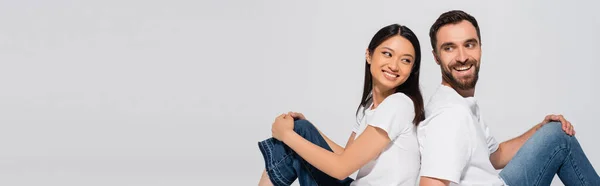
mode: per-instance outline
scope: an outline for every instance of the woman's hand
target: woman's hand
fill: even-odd
[[[282,114],[276,118],[272,126],[272,136],[276,139],[282,141],[283,141],[284,138],[288,133],[293,132],[294,126],[294,121],[293,117],[287,114]]]
[[[306,117],[301,113],[297,112],[293,112],[289,111],[287,115],[291,116],[295,119],[300,120],[306,120]]]

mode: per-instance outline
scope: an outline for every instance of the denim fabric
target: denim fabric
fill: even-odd
[[[350,177],[343,180],[339,180],[328,175],[315,168],[297,154],[290,148],[282,142],[274,138],[270,138],[258,143],[259,148],[264,158],[267,173],[269,176],[272,183],[276,186],[284,186],[291,185],[297,178],[301,186],[317,186],[315,185],[332,186],[340,185],[342,186],[349,185],[353,181]],[[306,120],[296,120],[294,123],[294,131],[307,140],[329,151],[333,152],[324,139],[313,125]]]
[[[594,169],[574,136],[569,136],[562,130],[561,123],[557,122],[551,122],[542,127],[531,137],[525,143],[511,160],[500,173],[501,178],[510,186],[530,186],[549,185],[556,173],[566,186],[600,186],[600,178]]]

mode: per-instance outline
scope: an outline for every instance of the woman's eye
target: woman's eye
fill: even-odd
[[[383,52],[381,53],[388,57],[391,57],[393,55],[391,53],[387,52]]]
[[[411,60],[409,59],[402,59],[402,61],[407,63],[411,63]]]

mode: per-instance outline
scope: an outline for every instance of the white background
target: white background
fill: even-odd
[[[441,81],[439,69],[432,59],[428,30],[438,16],[447,10],[462,9],[475,16],[481,26],[483,54],[480,78],[476,93],[488,124],[499,142],[519,135],[543,119],[546,114],[562,112],[576,127],[578,139],[595,167],[600,170],[600,150],[595,143],[599,140],[598,114],[600,79],[598,62],[600,19],[595,1],[436,1],[301,2],[263,1],[153,1],[131,0],[83,1],[1,0],[0,5],[0,185],[256,185],[264,164],[256,143],[270,136],[270,126],[276,115],[289,111],[302,112],[333,140],[343,145],[350,134],[363,85],[364,51],[374,33],[382,27],[394,23],[405,24],[418,35],[422,46],[422,89],[427,100]],[[562,185],[558,180],[552,185]]]

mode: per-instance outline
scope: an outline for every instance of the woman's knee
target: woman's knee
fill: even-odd
[[[295,120],[294,123],[294,131],[299,134],[301,134],[313,132],[318,132],[318,131],[314,126],[314,125],[307,120]]]

